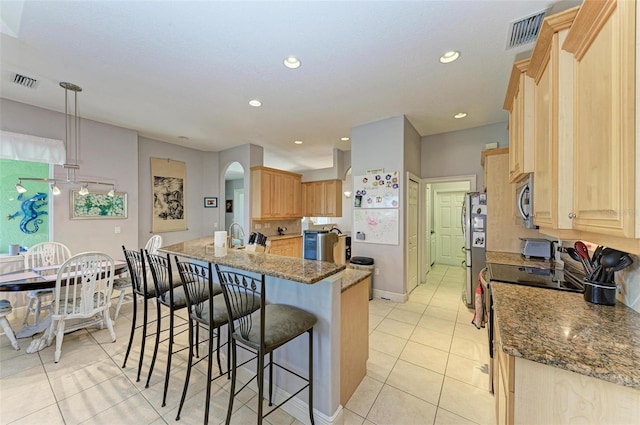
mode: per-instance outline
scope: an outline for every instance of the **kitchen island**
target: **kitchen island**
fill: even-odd
[[[640,314],[620,303],[613,306],[596,305],[584,301],[582,294],[496,282],[491,282],[491,288],[494,305],[495,340],[494,347],[494,382],[498,423],[636,423],[640,415]]]
[[[267,302],[295,305],[316,315],[318,321],[314,327],[314,416],[317,424],[341,423],[341,353],[342,338],[341,325],[344,314],[341,310],[342,294],[362,285],[368,286],[369,272],[346,270],[344,265],[248,251],[244,249],[228,249],[214,248],[212,236],[162,247],[160,251],[186,259],[212,263],[252,274],[265,274]],[[290,343],[275,352],[278,361],[306,376],[307,344],[303,337]],[[291,415],[304,421],[309,419],[306,403],[306,392],[283,406]],[[276,375],[276,400],[282,400],[292,393],[295,386]],[[362,291],[360,306],[366,308],[368,317],[368,297],[364,295],[366,291]],[[368,322],[364,322],[360,332],[368,337]]]

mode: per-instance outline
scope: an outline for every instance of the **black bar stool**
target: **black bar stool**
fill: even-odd
[[[156,321],[157,325],[154,351],[145,387],[148,388],[149,386],[155,363],[160,342],[168,341],[168,348],[164,387],[162,403],[162,407],[166,406],[166,400],[170,376],[172,358],[173,354],[186,350],[189,346],[184,346],[174,351],[174,338],[179,335],[187,331],[188,320],[183,319],[175,314],[178,311],[187,308],[187,300],[185,291],[180,280],[174,283],[174,279],[169,254],[165,256],[150,253],[145,249],[146,256],[150,267],[155,289],[157,305],[157,317]],[[162,319],[169,317],[169,326],[167,330],[162,330]],[[160,341],[160,336],[162,332],[168,332],[168,337]],[[168,315],[162,316],[162,307],[169,309]],[[184,322],[176,325],[176,317]],[[198,333],[196,328],[196,338],[198,338]],[[180,329],[181,326],[186,328]]]
[[[147,336],[147,327],[151,322],[148,321],[148,300],[156,297],[155,289],[153,285],[148,285],[145,259],[143,251],[128,250],[122,245],[125,258],[128,266],[130,279],[132,284],[133,304],[133,313],[132,324],[129,341],[122,368],[126,367],[127,360],[129,356],[135,333],[137,329],[142,329],[142,334],[141,347],[136,382],[140,382],[140,377],[144,355],[146,340],[148,336],[153,336],[153,334]],[[143,320],[141,324],[137,324],[138,297],[141,297],[143,302]]]
[[[232,271],[223,270],[216,264],[216,269],[223,292],[228,312],[242,311],[248,306],[259,307],[259,309],[251,314],[243,315],[230,322],[232,361],[232,378],[226,424],[230,424],[235,395],[244,389],[254,378],[250,380],[236,393],[237,357],[237,348],[238,344],[254,351],[257,356],[257,371],[256,375],[258,390],[258,424],[262,423],[263,419],[303,390],[308,388],[308,401],[310,421],[314,425],[313,408],[313,327],[318,319],[312,314],[294,306],[278,304],[265,304],[265,276],[256,277]],[[307,384],[263,415],[265,354],[270,356],[267,366],[269,370],[269,406],[273,406],[273,365],[296,376]],[[273,351],[304,333],[308,334],[309,341],[308,352],[308,379],[288,368],[273,361]]]
[[[205,403],[204,424],[208,424],[211,389],[211,382],[222,376],[229,374],[230,356],[228,341],[222,345],[227,345],[227,370],[223,371],[221,364],[220,353],[221,345],[219,335],[221,327],[228,323],[228,318],[221,287],[211,279],[212,273],[211,263],[206,266],[196,263],[181,261],[176,257],[175,259],[183,286],[189,313],[189,357],[182,395],[176,418],[176,420],[180,420],[180,416],[186,397],[192,367],[207,358],[207,383]],[[200,342],[198,337],[194,338],[194,328],[198,329],[200,325],[208,327],[208,346],[207,355],[194,362],[193,352]],[[213,377],[213,354],[215,350],[218,368],[218,373]]]

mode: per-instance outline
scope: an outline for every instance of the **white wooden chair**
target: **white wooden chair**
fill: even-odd
[[[0,302],[0,325],[3,329],[5,334],[10,341],[14,349],[18,350],[20,349],[14,333],[12,328],[6,317],[12,312],[12,306],[9,300],[2,299]]]
[[[56,347],[54,357],[55,362],[59,362],[64,334],[72,331],[97,325],[106,325],[113,342],[116,338],[109,312],[114,275],[114,263],[112,258],[106,254],[99,252],[85,252],[72,257],[63,264],[58,271],[54,296],[54,303],[51,326],[47,332],[46,339],[46,346],[50,345],[55,334],[56,340]]]
[[[61,243],[57,242],[43,242],[32,246],[24,254],[24,266],[25,270],[32,270],[33,268],[60,265],[71,257],[71,253],[68,247]],[[32,328],[39,332],[38,326],[40,322],[40,314],[42,310],[51,310],[51,304],[42,304],[45,297],[53,295],[53,290],[49,289],[38,290],[28,291],[29,298],[23,321],[23,326],[28,326],[29,315],[33,314],[34,320]]]
[[[130,276],[125,276],[114,279],[113,289],[119,291],[119,295],[114,314],[113,321],[116,321],[119,314],[120,309],[123,302],[126,294],[129,289],[132,288],[132,284]],[[159,235],[153,235],[147,242],[144,249],[150,254],[156,255],[159,249],[162,245],[162,237]]]

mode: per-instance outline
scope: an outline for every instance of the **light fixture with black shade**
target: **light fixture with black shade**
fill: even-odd
[[[111,190],[106,194],[112,198],[115,194],[115,184],[111,183],[96,181],[78,180],[76,173],[79,168],[78,161],[80,122],[78,103],[78,93],[82,91],[82,88],[72,83],[65,82],[61,82],[60,85],[65,91],[65,149],[66,161],[62,166],[66,171],[66,179],[46,178],[18,178],[19,182],[15,186],[18,193],[22,194],[28,191],[22,184],[22,181],[37,181],[51,183],[51,191],[53,195],[58,195],[61,193],[59,185],[64,184],[76,184],[82,186],[78,193],[83,196],[89,194],[89,185],[110,186]],[[73,92],[74,98],[74,114],[69,114],[69,91]],[[73,147],[73,161],[70,160],[70,151]],[[73,133],[71,138],[70,133]]]

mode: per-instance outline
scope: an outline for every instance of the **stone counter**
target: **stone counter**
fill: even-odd
[[[226,249],[213,247],[213,236],[161,247],[160,251],[188,258],[215,263],[224,266],[306,284],[313,284],[344,270],[346,266],[328,262],[309,260],[299,258],[271,255],[264,253],[250,252],[245,249]]]
[[[620,303],[613,306],[596,305],[584,301],[582,294],[565,292],[497,282],[491,282],[491,289],[494,305],[494,313],[498,321],[503,350],[507,354],[630,387],[640,388],[640,314]]]
[[[342,287],[341,291],[343,292],[354,285],[362,281],[373,274],[369,271],[359,270],[347,268],[341,273],[342,283]]]

